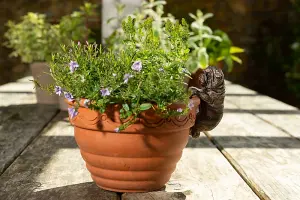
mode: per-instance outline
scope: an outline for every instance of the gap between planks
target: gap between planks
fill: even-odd
[[[214,138],[214,137],[209,134],[209,133],[205,131],[204,133],[206,136],[216,147],[228,161],[235,170],[246,183],[257,196],[262,200],[271,200],[271,199],[263,190],[263,189],[258,186],[255,182],[250,179],[242,168],[231,156]]]

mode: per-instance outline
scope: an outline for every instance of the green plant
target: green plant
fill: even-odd
[[[11,56],[15,57],[20,56],[22,61],[26,63],[30,63],[34,61],[43,61],[51,56],[51,52],[55,51],[55,48],[59,45],[56,39],[58,36],[59,31],[57,26],[52,26],[46,22],[46,16],[43,14],[38,14],[29,12],[28,14],[22,17],[22,21],[16,24],[16,23],[12,21],[8,21],[7,25],[8,29],[4,36],[9,40],[3,44],[8,47],[13,49]]]
[[[211,28],[204,24],[207,19],[212,17],[214,15],[210,13],[204,14],[199,10],[198,9],[196,15],[190,13],[189,15],[195,20],[191,25],[191,29],[190,36],[188,42],[191,51],[189,59],[187,63],[187,65],[190,71],[193,72],[197,71],[200,68],[205,69],[209,64],[209,54],[207,53],[207,49],[211,41],[214,40],[220,42],[222,41],[221,37],[217,36],[214,35],[212,30],[211,29]]]
[[[93,41],[88,39],[88,37],[91,32],[87,25],[88,21],[89,18],[96,15],[95,9],[97,8],[97,5],[89,3],[84,3],[84,5],[80,6],[80,10],[78,11],[74,11],[72,14],[68,15],[62,17],[59,24],[60,38],[61,38],[60,43],[66,44],[70,43],[71,40],[76,41],[80,41],[85,40],[90,42],[94,42]]]
[[[233,67],[233,61],[241,63],[241,59],[233,54],[243,52],[243,49],[233,46],[231,41],[227,34],[219,30],[213,31],[209,26],[205,25],[205,21],[214,15],[210,13],[204,14],[199,10],[197,10],[196,15],[192,14],[189,15],[195,20],[191,23],[189,33],[188,45],[191,50],[186,65],[187,69],[191,72],[195,72],[200,68],[204,69],[209,65],[217,65],[218,62],[224,60],[228,67],[229,71],[231,71]],[[131,15],[138,22],[137,26],[149,17],[154,19],[153,28],[156,34],[160,35],[162,31],[164,23],[168,20],[175,24],[176,20],[175,17],[168,13],[167,16],[164,16],[164,6],[167,1],[157,1],[151,0],[149,1],[144,1],[139,9]],[[108,46],[116,51],[123,48],[121,42],[124,34],[121,28],[117,28],[105,42]],[[117,17],[109,20],[110,21],[114,20],[121,21],[123,14],[124,5],[118,3],[116,6],[118,13]],[[169,39],[161,35],[161,40],[162,44]]]
[[[167,17],[163,17],[164,11],[164,6],[166,3],[166,1],[160,0],[156,1],[152,0],[148,1],[143,1],[140,8],[138,9],[131,15],[130,16],[135,19],[136,23],[136,28],[148,18],[152,18],[153,22],[152,26],[155,33],[161,36],[161,41],[163,44],[166,39],[162,33],[164,25],[165,22],[169,20],[173,23],[176,21],[174,17],[170,14],[167,15]],[[122,49],[123,47],[122,41],[124,37],[124,33],[121,26],[121,22],[124,18],[123,15],[123,11],[125,7],[125,5],[120,3],[116,3],[117,16],[108,20],[107,22],[108,24],[114,21],[117,21],[114,32],[106,39],[106,45],[112,49],[117,50],[115,51]]]
[[[191,52],[189,60],[187,64],[191,72],[195,72],[199,68],[203,69],[210,65],[217,65],[219,62],[224,60],[228,67],[228,71],[231,72],[233,68],[233,61],[242,64],[242,60],[233,54],[245,52],[244,50],[238,47],[232,45],[232,42],[227,34],[221,30],[217,30],[213,31],[209,26],[205,25],[205,21],[213,16],[212,12],[204,14],[199,10],[197,10],[196,15],[190,14],[190,15],[195,21],[191,25],[191,31],[189,41],[189,45],[192,51]]]
[[[95,5],[86,2],[80,9],[80,11],[73,12],[71,15],[67,15],[62,18],[59,24],[52,25],[46,20],[46,16],[43,14],[34,13],[30,12],[21,18],[23,19],[18,23],[11,21],[7,22],[8,29],[4,36],[5,36],[7,40],[4,44],[5,46],[13,49],[11,56],[17,57],[20,56],[23,63],[31,63],[35,61],[44,61],[51,60],[51,54],[60,50],[60,44],[68,44],[72,40],[79,41],[86,40],[90,30],[86,26],[87,19],[94,14]]]
[[[209,64],[212,65],[217,65],[217,63],[224,60],[224,61],[228,68],[228,71],[231,72],[233,68],[234,63],[232,62],[238,62],[236,63],[242,64],[242,60],[234,54],[245,52],[244,51],[244,50],[238,47],[232,45],[232,42],[229,37],[226,33],[220,30],[217,30],[213,32],[215,36],[219,36],[221,39],[221,41],[217,40],[211,40],[209,44],[208,45],[207,50],[209,57]]]
[[[187,91],[184,81],[185,77],[190,75],[184,67],[183,67],[188,57],[189,50],[187,46],[188,32],[188,26],[183,19],[182,26],[178,22],[174,23],[167,21],[163,26],[162,32],[159,36],[153,27],[154,22],[152,18],[145,20],[137,26],[137,21],[129,16],[122,23],[122,29],[124,32],[124,37],[122,41],[124,48],[117,52],[111,50],[105,51],[100,47],[99,49],[96,44],[89,44],[85,45],[72,43],[71,47],[62,46],[62,52],[53,55],[53,59],[50,65],[51,69],[51,73],[57,84],[47,87],[50,91],[55,91],[59,96],[63,93],[65,97],[71,101],[76,101],[78,106],[78,101],[84,97],[86,106],[99,111],[103,113],[108,106],[112,104],[119,104],[123,106],[120,111],[122,120],[132,116],[131,120],[119,127],[116,131],[121,131],[134,122],[141,112],[153,108],[162,116],[166,117],[176,115],[181,115],[187,112],[193,105],[187,102],[191,94]],[[185,103],[188,107],[175,110],[168,109],[169,104],[180,102]],[[76,108],[69,108],[70,117],[75,117],[77,113]],[[163,46],[161,42],[161,34],[168,38]],[[35,81],[38,86],[40,85]]]

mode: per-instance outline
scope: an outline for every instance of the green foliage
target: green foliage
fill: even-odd
[[[213,15],[210,13],[204,14],[199,10],[197,10],[197,14],[196,15],[190,14],[191,17],[195,20],[191,25],[191,30],[190,37],[188,41],[189,47],[192,49],[187,65],[190,71],[193,72],[198,71],[196,70],[200,68],[205,69],[209,64],[209,59],[210,59],[208,54],[207,51],[208,46],[212,40],[214,40],[220,42],[223,40],[218,36],[215,36],[212,31],[210,27],[209,27],[204,24],[207,19],[212,17]]]
[[[36,61],[43,61],[47,59],[59,44],[56,39],[59,35],[58,26],[52,26],[46,22],[46,17],[42,14],[38,14],[29,12],[28,14],[22,17],[22,21],[16,24],[15,22],[11,21],[7,22],[8,30],[4,35],[8,40],[5,44],[8,48],[13,48],[14,50],[10,55],[15,57],[21,56],[22,62],[29,63]]]
[[[85,40],[90,32],[85,23],[87,18],[94,14],[95,5],[86,2],[80,9],[80,11],[73,12],[71,15],[67,15],[62,18],[59,24],[52,25],[46,20],[46,16],[43,14],[34,13],[30,12],[21,18],[23,19],[18,23],[9,20],[7,24],[8,30],[4,35],[7,40],[4,44],[6,46],[13,49],[11,56],[17,57],[20,56],[23,63],[31,63],[35,61],[46,61],[51,60],[51,54],[60,50],[60,44],[66,44],[70,43],[70,40]]]
[[[89,108],[104,112],[107,107],[111,104],[119,104],[123,106],[120,112],[123,119],[133,115],[133,119],[119,128],[122,130],[132,123],[140,113],[153,107],[157,112],[163,116],[178,115],[183,114],[187,109],[183,112],[169,111],[168,106],[175,102],[182,102],[187,104],[190,94],[187,90],[184,84],[184,78],[189,75],[183,67],[188,57],[189,50],[187,46],[188,28],[184,20],[181,24],[168,21],[162,26],[162,31],[159,36],[153,27],[154,22],[152,18],[145,20],[137,26],[137,21],[131,17],[127,17],[122,23],[123,38],[121,42],[124,48],[117,52],[110,50],[105,51],[100,47],[95,44],[79,45],[72,43],[71,47],[62,46],[62,53],[55,54],[50,65],[52,74],[57,86],[61,87],[67,97],[70,92],[77,102],[82,98],[90,99]],[[162,35],[168,39],[163,45],[161,42]],[[74,71],[70,71],[73,65],[77,67]],[[47,88],[53,91],[55,86]]]
[[[231,41],[227,34],[219,30],[213,31],[209,26],[205,25],[206,20],[214,16],[210,13],[204,14],[199,10],[195,14],[189,14],[194,20],[190,26],[189,32],[188,45],[191,50],[186,64],[185,65],[190,72],[195,72],[199,67],[203,69],[210,65],[217,65],[218,62],[224,60],[230,72],[232,70],[234,61],[241,64],[242,60],[233,54],[243,52],[243,49],[233,46]],[[165,38],[161,33],[162,32],[164,23],[168,20],[175,24],[177,20],[170,14],[164,15],[164,6],[167,1],[157,1],[151,0],[149,1],[144,1],[141,6],[132,16],[136,20],[138,25],[148,18],[153,18],[153,22],[152,25],[156,35],[161,35],[161,43],[163,44],[169,38]],[[111,48],[117,51],[123,48],[121,41],[124,35],[124,33],[121,28],[116,27],[115,31],[111,35],[106,41],[106,44]],[[120,24],[123,14],[124,5],[117,4],[117,8],[118,14],[116,18],[108,20],[110,21],[115,20]]]
[[[85,3],[84,5],[80,7],[80,11],[76,11],[69,15],[64,16],[60,21],[59,26],[61,40],[60,43],[67,44],[72,40],[74,41],[78,41],[87,40],[88,42],[88,36],[90,33],[90,29],[86,26],[89,17],[94,16],[96,15],[95,10],[97,6],[97,5],[89,3]],[[93,42],[91,39],[89,42]]]
[[[215,36],[219,36],[221,39],[221,41],[217,40],[211,40],[209,44],[207,50],[209,57],[209,61],[210,65],[215,65],[219,62],[224,60],[228,68],[228,71],[231,72],[233,68],[233,62],[238,62],[236,63],[242,64],[242,60],[234,54],[245,52],[244,51],[244,50],[238,47],[234,46],[232,46],[232,42],[229,37],[226,33],[220,30],[217,30],[213,32]]]
[[[135,19],[136,23],[136,28],[148,18],[152,18],[153,19],[153,23],[152,24],[155,34],[160,35],[162,44],[163,44],[166,39],[161,33],[165,22],[169,20],[173,23],[176,21],[174,17],[170,14],[167,15],[167,17],[163,17],[164,12],[163,7],[166,3],[166,1],[159,0],[159,1],[150,0],[149,2],[145,1],[142,2],[141,7],[137,10],[131,15],[130,16]],[[123,12],[125,5],[123,4],[117,3],[116,5],[117,13],[117,17],[109,19],[107,23],[110,23],[116,20],[117,24],[113,33],[107,38],[106,39],[106,45],[112,49],[116,51],[117,51],[123,48],[123,45],[121,41],[122,41],[124,37],[124,33],[121,26],[121,21],[124,19]]]

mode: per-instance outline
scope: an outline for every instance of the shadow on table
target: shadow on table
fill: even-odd
[[[186,199],[186,195],[181,192],[171,192],[159,191],[157,192],[137,193],[126,193],[122,195],[122,200],[159,200],[184,200]]]
[[[257,137],[251,136],[214,136],[212,140],[222,142],[222,147],[225,148],[271,148],[296,149],[300,148],[300,138],[288,137],[267,137],[261,136]],[[212,146],[211,142],[205,137],[201,137],[197,139],[190,139],[188,144],[187,144],[186,148],[215,148],[215,146]]]
[[[70,185],[43,190],[33,192],[27,196],[27,199],[34,200],[46,199],[49,200],[59,200],[57,199],[66,200],[107,200],[115,200],[120,199],[120,195],[122,200],[137,200],[141,199],[162,200],[185,200],[186,196],[180,192],[168,192],[162,191],[143,193],[117,193],[100,189],[95,183],[91,182],[87,182],[78,184]]]
[[[116,193],[108,191],[103,190],[99,188],[92,182],[87,182],[83,183],[59,187],[48,189],[37,191],[38,187],[34,190],[31,188],[34,191],[28,192],[20,192],[18,189],[18,192],[7,194],[3,196],[7,200],[17,200],[21,199],[32,200],[116,200],[118,199]],[[26,189],[25,187],[24,190]]]
[[[280,114],[289,115],[293,114],[296,115],[300,115],[300,111],[298,110],[282,110],[266,109],[238,109],[240,108],[234,109],[226,109],[225,107],[224,112],[225,113],[243,113],[260,114]]]
[[[265,96],[257,93],[251,93],[247,94],[246,92],[246,94],[232,93],[226,93],[226,96],[239,97],[252,97],[261,96]]]

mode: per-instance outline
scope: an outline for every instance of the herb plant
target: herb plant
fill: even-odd
[[[143,1],[140,8],[137,10],[131,15],[130,16],[135,19],[137,28],[141,23],[142,23],[148,18],[152,18],[153,20],[153,29],[155,33],[160,35],[162,44],[166,39],[167,38],[163,38],[162,30],[165,22],[169,20],[173,23],[176,21],[174,17],[170,14],[167,15],[167,17],[164,17],[164,6],[167,2],[160,0],[157,1],[151,0],[149,1]],[[111,23],[113,21],[117,21],[117,24],[113,33],[107,38],[106,39],[106,45],[110,47],[112,49],[116,51],[117,51],[123,48],[123,45],[121,41],[124,39],[124,32],[121,26],[120,26],[123,19],[124,19],[123,14],[123,12],[125,5],[117,2],[116,6],[117,12],[117,16],[113,18],[109,19],[107,23]]]
[[[94,13],[95,5],[86,2],[80,9],[80,11],[76,11],[69,15],[64,16],[61,20],[59,24],[51,24],[47,20],[45,15],[36,13],[29,12],[27,15],[23,16],[21,21],[18,23],[11,21],[7,22],[8,30],[4,35],[8,41],[3,44],[6,46],[13,49],[11,56],[16,57],[20,56],[23,63],[31,63],[37,61],[46,61],[51,60],[51,54],[60,50],[60,44],[68,44],[72,40],[86,40],[90,30],[86,26],[87,18],[95,14]]]
[[[105,50],[95,44],[77,44],[73,42],[70,47],[62,45],[62,52],[54,55],[50,66],[52,75],[57,84],[47,88],[59,95],[64,95],[69,101],[75,101],[77,106],[80,100],[84,97],[86,106],[99,111],[103,114],[109,105],[114,104],[119,104],[123,106],[120,112],[122,120],[130,116],[133,118],[116,129],[116,132],[123,130],[132,123],[133,123],[140,113],[151,108],[155,109],[161,116],[165,117],[185,114],[193,105],[188,101],[191,94],[187,91],[184,81],[185,77],[190,75],[184,66],[188,58],[189,50],[187,46],[188,32],[188,26],[185,21],[173,23],[169,21],[162,24],[161,34],[157,34],[153,26],[153,18],[149,18],[145,20],[137,26],[137,21],[129,16],[122,23],[122,30],[124,33],[122,41],[124,48],[119,51]],[[174,110],[168,108],[170,104],[178,102],[188,105],[187,107]],[[69,108],[70,117],[74,117],[78,114],[77,107]],[[163,44],[162,38],[168,38]]]
[[[42,61],[46,60],[51,57],[51,52],[55,51],[57,46],[60,46],[56,39],[59,34],[58,26],[51,26],[46,20],[46,16],[43,14],[31,13],[30,11],[28,14],[22,17],[22,21],[16,24],[15,22],[11,21],[7,22],[8,30],[4,36],[9,40],[4,44],[8,47],[13,49],[11,56],[15,57],[20,56],[22,61],[26,63],[30,63],[34,61]]]
[[[218,40],[211,40],[207,47],[207,51],[209,59],[209,64],[212,65],[216,65],[219,61],[224,61],[228,68],[228,72],[231,72],[233,69],[234,62],[236,62],[240,64],[242,64],[242,60],[234,54],[245,52],[244,51],[244,49],[234,46],[233,45],[231,40],[228,35],[224,32],[220,30],[216,30],[215,32],[214,30],[214,35],[220,37],[222,41]]]
[[[204,24],[207,19],[213,16],[211,13],[204,14],[199,10],[197,10],[197,14],[195,15],[190,13],[189,15],[195,20],[191,25],[191,29],[190,36],[188,42],[189,46],[191,49],[191,51],[187,65],[190,71],[194,72],[198,70],[200,68],[205,69],[209,64],[209,56],[207,52],[208,45],[209,45],[212,40],[214,40],[220,42],[223,40],[218,36],[215,36],[211,28]]]
[[[190,13],[190,16],[195,20],[190,24],[188,46],[190,50],[189,57],[185,65],[192,74],[200,68],[204,69],[210,65],[217,65],[217,63],[224,60],[228,67],[228,71],[231,71],[233,67],[233,61],[240,63],[243,61],[234,54],[243,52],[243,49],[233,46],[231,40],[225,32],[219,30],[213,31],[210,27],[205,24],[206,20],[214,16],[210,13],[205,14],[198,10],[197,9],[196,15]],[[157,34],[160,34],[163,25],[165,21],[169,20],[175,24],[176,20],[170,13],[166,14],[164,12],[164,6],[167,1],[160,0],[158,1],[150,0],[148,1],[144,1],[139,9],[134,14],[130,15],[138,21],[137,26],[149,17],[154,18],[153,28]],[[123,47],[121,41],[124,35],[124,34],[121,28],[116,28],[109,38],[107,38],[106,42],[108,46],[117,51]],[[124,6],[120,4],[117,4],[117,8],[118,14],[116,18],[110,20],[116,20],[120,22],[122,18]],[[162,43],[168,39],[166,38],[162,38]]]

